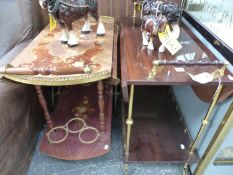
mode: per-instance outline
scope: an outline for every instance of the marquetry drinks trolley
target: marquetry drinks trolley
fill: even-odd
[[[168,51],[159,54],[156,50],[152,52],[142,45],[140,23],[134,20],[129,19],[122,22],[120,34],[121,72],[122,93],[125,101],[123,114],[125,117],[123,126],[124,128],[124,157],[126,162],[159,162],[184,163],[184,173],[187,174],[187,168],[190,163],[199,161],[199,157],[196,150],[203,138],[203,133],[205,132],[206,126],[211,118],[212,111],[218,100],[223,99],[226,94],[232,94],[233,88],[232,89],[233,81],[228,78],[231,73],[226,69],[227,63],[222,62],[204,45],[199,40],[187,27],[182,21],[180,25],[181,31],[179,40],[183,48],[173,56]],[[210,105],[206,115],[203,120],[196,138],[192,141],[182,117],[181,113],[176,105],[174,97],[171,92],[170,85],[201,85],[194,81],[185,72],[189,72],[195,75],[204,72],[213,73],[216,79],[202,87],[210,86],[208,91],[212,91],[211,95],[209,99]],[[233,111],[229,111],[226,118],[228,125],[224,132],[226,133],[230,126],[230,122],[233,117],[231,113],[231,120],[228,114]],[[200,169],[195,173],[200,174],[203,169],[203,163]],[[204,161],[206,166],[207,161],[204,156],[200,163]],[[210,145],[217,149],[216,145]],[[212,151],[212,155],[208,155],[208,159],[213,155]],[[176,61],[183,58],[180,62]],[[232,110],[232,104],[229,110]],[[220,131],[215,134],[219,135]]]
[[[44,113],[47,124],[47,128],[40,145],[40,151],[52,157],[67,160],[82,160],[97,157],[105,154],[110,151],[112,104],[112,87],[109,80],[116,78],[116,70],[117,38],[118,30],[115,30],[114,18],[108,17],[100,17],[105,27],[106,31],[105,37],[100,37],[96,36],[96,21],[91,21],[92,32],[85,34],[81,34],[81,28],[85,21],[77,21],[73,26],[75,31],[80,37],[78,46],[70,49],[66,44],[62,44],[59,40],[61,33],[58,27],[50,33],[48,25],[9,65],[0,70],[5,78],[15,81],[35,86],[39,101]],[[47,107],[47,103],[43,95],[41,86],[64,86],[63,90],[60,95],[54,111],[50,114]]]

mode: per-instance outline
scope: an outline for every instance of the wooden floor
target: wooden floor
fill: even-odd
[[[188,135],[184,133],[185,128],[182,119],[180,122],[180,117],[179,113],[176,108],[176,104],[172,97],[172,95],[169,86],[136,86],[134,100],[134,104],[133,117],[134,123],[132,127],[130,146],[130,153],[128,161],[142,161],[171,162],[176,163],[183,162],[188,160],[189,152],[190,139]],[[199,157],[195,154],[191,157],[191,161],[197,161]]]

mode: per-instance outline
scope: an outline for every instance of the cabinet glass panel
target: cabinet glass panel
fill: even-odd
[[[233,0],[216,0],[218,1],[210,0],[187,0],[186,3],[186,10],[194,17],[206,27],[219,38],[224,42],[231,48],[233,49],[233,36],[232,34],[233,26],[232,22],[233,18]]]

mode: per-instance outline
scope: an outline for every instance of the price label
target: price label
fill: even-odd
[[[49,14],[50,27],[50,32],[54,30],[56,27],[56,23],[57,23],[55,19],[50,15]]]
[[[162,32],[158,32],[158,36],[162,44],[167,48],[169,52],[173,55],[179,51],[182,47],[182,46],[173,36],[170,30],[170,28],[168,24],[165,28],[166,29]]]
[[[185,72],[185,69],[180,67],[176,67],[175,70],[177,72]]]

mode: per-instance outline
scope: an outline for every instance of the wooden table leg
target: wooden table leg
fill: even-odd
[[[126,159],[128,159],[129,153],[130,138],[131,134],[131,127],[133,123],[132,115],[133,107],[134,91],[134,85],[131,85],[130,88],[130,95],[129,102],[128,113],[128,117],[126,121],[127,127],[126,143],[125,151],[125,155]]]
[[[103,82],[102,81],[98,81],[97,85],[98,93],[98,97],[99,113],[99,118],[100,128],[101,132],[104,132],[105,130],[105,122],[104,107],[104,98],[103,94],[104,90]]]
[[[39,102],[44,112],[44,117],[45,115],[46,122],[48,126],[48,128],[50,131],[53,127],[53,125],[50,114],[49,113],[47,106],[47,103],[45,99],[42,91],[41,86],[34,86],[36,90],[37,96],[38,96]]]

